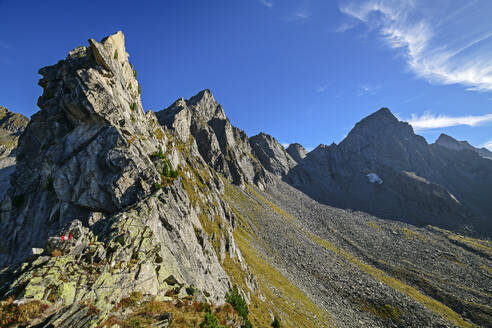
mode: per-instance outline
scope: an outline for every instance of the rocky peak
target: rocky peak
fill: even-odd
[[[236,184],[241,185],[245,182],[257,184],[261,189],[265,182],[265,172],[254,155],[245,133],[231,124],[222,107],[215,99],[210,91],[206,89],[187,100],[179,99],[166,109],[156,113],[157,118],[162,125],[175,132],[176,136],[184,142],[195,143],[204,161],[216,170],[232,180]]]
[[[293,143],[289,145],[286,150],[289,155],[297,162],[299,162],[306,157],[307,152],[306,150],[301,144],[297,143]]]
[[[381,108],[379,110],[359,121],[342,142],[341,144],[352,138],[363,137],[384,138],[391,135],[408,136],[413,135],[413,129],[408,123],[399,121],[391,112],[388,108]]]
[[[287,174],[289,170],[297,164],[295,160],[291,157],[280,143],[276,139],[269,135],[262,132],[257,135],[253,136],[249,140],[256,156],[267,170],[276,175],[282,176]]]
[[[10,111],[6,108],[0,105],[0,134],[7,134],[18,137],[24,130],[28,123],[29,119],[24,116],[24,115],[16,113]]]
[[[484,158],[492,159],[492,152],[485,148],[476,148],[471,145],[466,141],[459,141],[450,136],[443,133],[439,137],[435,142],[435,144],[450,149],[458,151],[465,150],[469,150],[474,152]]]
[[[386,108],[382,108],[358,122],[345,139],[338,145],[338,150],[343,153],[347,160],[351,158],[364,158],[364,167],[372,167],[377,163],[380,165],[390,166],[394,168],[403,168],[414,164],[409,164],[409,152],[422,154],[428,152],[428,144],[424,138],[415,134],[412,127],[406,122],[401,122]],[[385,159],[384,164],[379,160],[383,158]],[[421,160],[423,166],[426,166],[425,161]],[[416,158],[423,158],[423,155]]]

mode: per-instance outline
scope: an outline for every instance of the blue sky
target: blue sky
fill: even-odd
[[[138,1],[0,1],[2,27],[0,31],[0,104],[29,116],[38,110],[36,102],[42,91],[37,85],[39,68],[55,63],[78,45],[86,45],[89,38],[99,39],[118,30],[125,32],[130,59],[136,68],[142,88],[142,101],[146,109],[161,110],[180,97],[188,98],[208,87],[222,105],[233,124],[243,129],[251,136],[261,131],[271,134],[283,143],[299,142],[309,149],[323,143],[340,142],[358,120],[384,106],[388,107],[401,119],[410,121],[418,133],[432,142],[443,132],[461,140],[468,140],[475,146],[492,146],[492,0],[419,0],[397,1],[371,0],[364,1],[344,0],[252,0],[234,1],[226,0]]]

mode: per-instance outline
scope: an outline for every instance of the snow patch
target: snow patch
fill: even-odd
[[[374,183],[381,184],[383,183],[383,180],[375,173],[370,173],[366,175],[370,183]]]

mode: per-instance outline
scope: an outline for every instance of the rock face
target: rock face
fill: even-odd
[[[492,193],[492,166],[488,160],[482,158],[474,152],[459,153],[437,144],[429,145],[422,136],[415,135],[412,128],[408,123],[400,122],[388,109],[383,108],[359,122],[339,145],[325,146],[321,145],[312,151],[301,161],[299,166],[290,171],[285,180],[320,202],[340,207],[362,210],[384,218],[397,218],[415,224],[432,224],[455,229],[471,227],[486,234],[492,234],[492,225],[489,219],[492,212],[492,208],[486,200]],[[372,173],[377,175],[384,183],[373,184],[368,180],[367,175]]]
[[[208,165],[218,172],[224,174],[227,178],[231,178],[235,184],[253,183],[263,189],[266,179],[266,172],[254,156],[246,134],[241,130],[231,125],[221,105],[217,103],[212,94],[209,90],[204,90],[188,100],[179,99],[168,108],[155,114],[161,124],[175,131],[182,142],[190,142],[190,136],[194,139],[201,155]]]
[[[0,106],[0,201],[10,186],[10,176],[15,169],[15,155],[19,137],[27,126],[28,120],[27,118],[20,114],[14,113],[2,106]]]
[[[14,294],[19,283],[26,286],[20,298],[44,300],[51,289],[63,296],[56,306],[70,306],[63,315],[81,310],[75,304],[87,300],[97,305],[103,317],[115,303],[136,289],[148,294],[164,294],[171,289],[184,293],[187,285],[216,303],[222,303],[230,283],[208,238],[198,238],[198,232],[203,230],[199,214],[206,218],[209,213],[201,213],[180,181],[184,177],[191,176],[187,163],[193,160],[194,165],[207,165],[193,156],[199,154],[195,144],[188,153],[179,151],[177,140],[160,126],[153,112],[143,113],[136,73],[128,60],[123,33],[119,32],[100,41],[89,40],[90,47],[79,47],[69,53],[65,60],[40,70],[43,77],[39,83],[45,91],[38,101],[41,110],[33,116],[19,142],[16,170],[12,175],[12,184],[3,201],[0,228],[0,267],[27,261],[23,264],[11,266],[1,277],[1,295]],[[217,203],[212,213],[220,218],[229,252],[235,251],[229,220],[232,216],[226,205],[221,206],[219,196],[220,179],[215,175],[215,182],[211,182],[207,199],[197,190],[193,196]],[[191,103],[208,109],[211,98],[194,98]],[[60,243],[60,236],[73,232],[73,239]],[[53,251],[60,251],[61,257],[48,257]],[[61,277],[71,276],[68,286]],[[41,257],[31,255],[40,253],[39,249],[45,249]],[[44,279],[34,279],[42,271]],[[61,318],[55,314],[51,323]],[[170,172],[179,166],[175,174]]]
[[[282,176],[288,173],[290,169],[296,165],[296,162],[278,141],[268,134],[262,133],[250,138],[249,140],[256,156],[264,167],[269,171],[276,175]]]
[[[458,151],[465,150],[470,150],[477,153],[483,158],[492,159],[492,152],[485,148],[477,148],[472,146],[466,141],[459,141],[445,134],[441,134],[437,140],[436,140],[435,144],[450,149]]]
[[[286,150],[289,155],[297,162],[299,162],[306,157],[307,152],[306,150],[301,144],[297,143],[291,143]]]

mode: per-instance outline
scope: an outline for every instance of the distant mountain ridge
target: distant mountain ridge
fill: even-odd
[[[445,134],[441,134],[435,143],[441,146],[451,149],[459,151],[464,150],[470,150],[475,152],[484,158],[491,159],[492,161],[492,151],[491,151],[484,147],[480,148],[476,148],[471,145],[466,141],[459,141],[450,136]]]
[[[424,138],[416,134],[408,123],[399,121],[388,108],[382,108],[357,123],[344,140],[338,145],[320,145],[303,157],[295,156],[298,164],[287,171],[286,175],[271,171],[318,201],[334,206],[365,211],[381,217],[393,218],[419,225],[432,224],[453,229],[472,230],[488,235],[492,235],[492,206],[489,201],[492,196],[492,163],[487,159],[480,157],[488,153],[470,146],[466,143],[444,143],[444,137],[434,144],[428,144]],[[367,174],[374,174],[384,182],[380,184],[372,184]],[[463,154],[456,152],[456,148],[472,150]],[[288,147],[288,152],[295,154],[293,148],[298,146]]]

